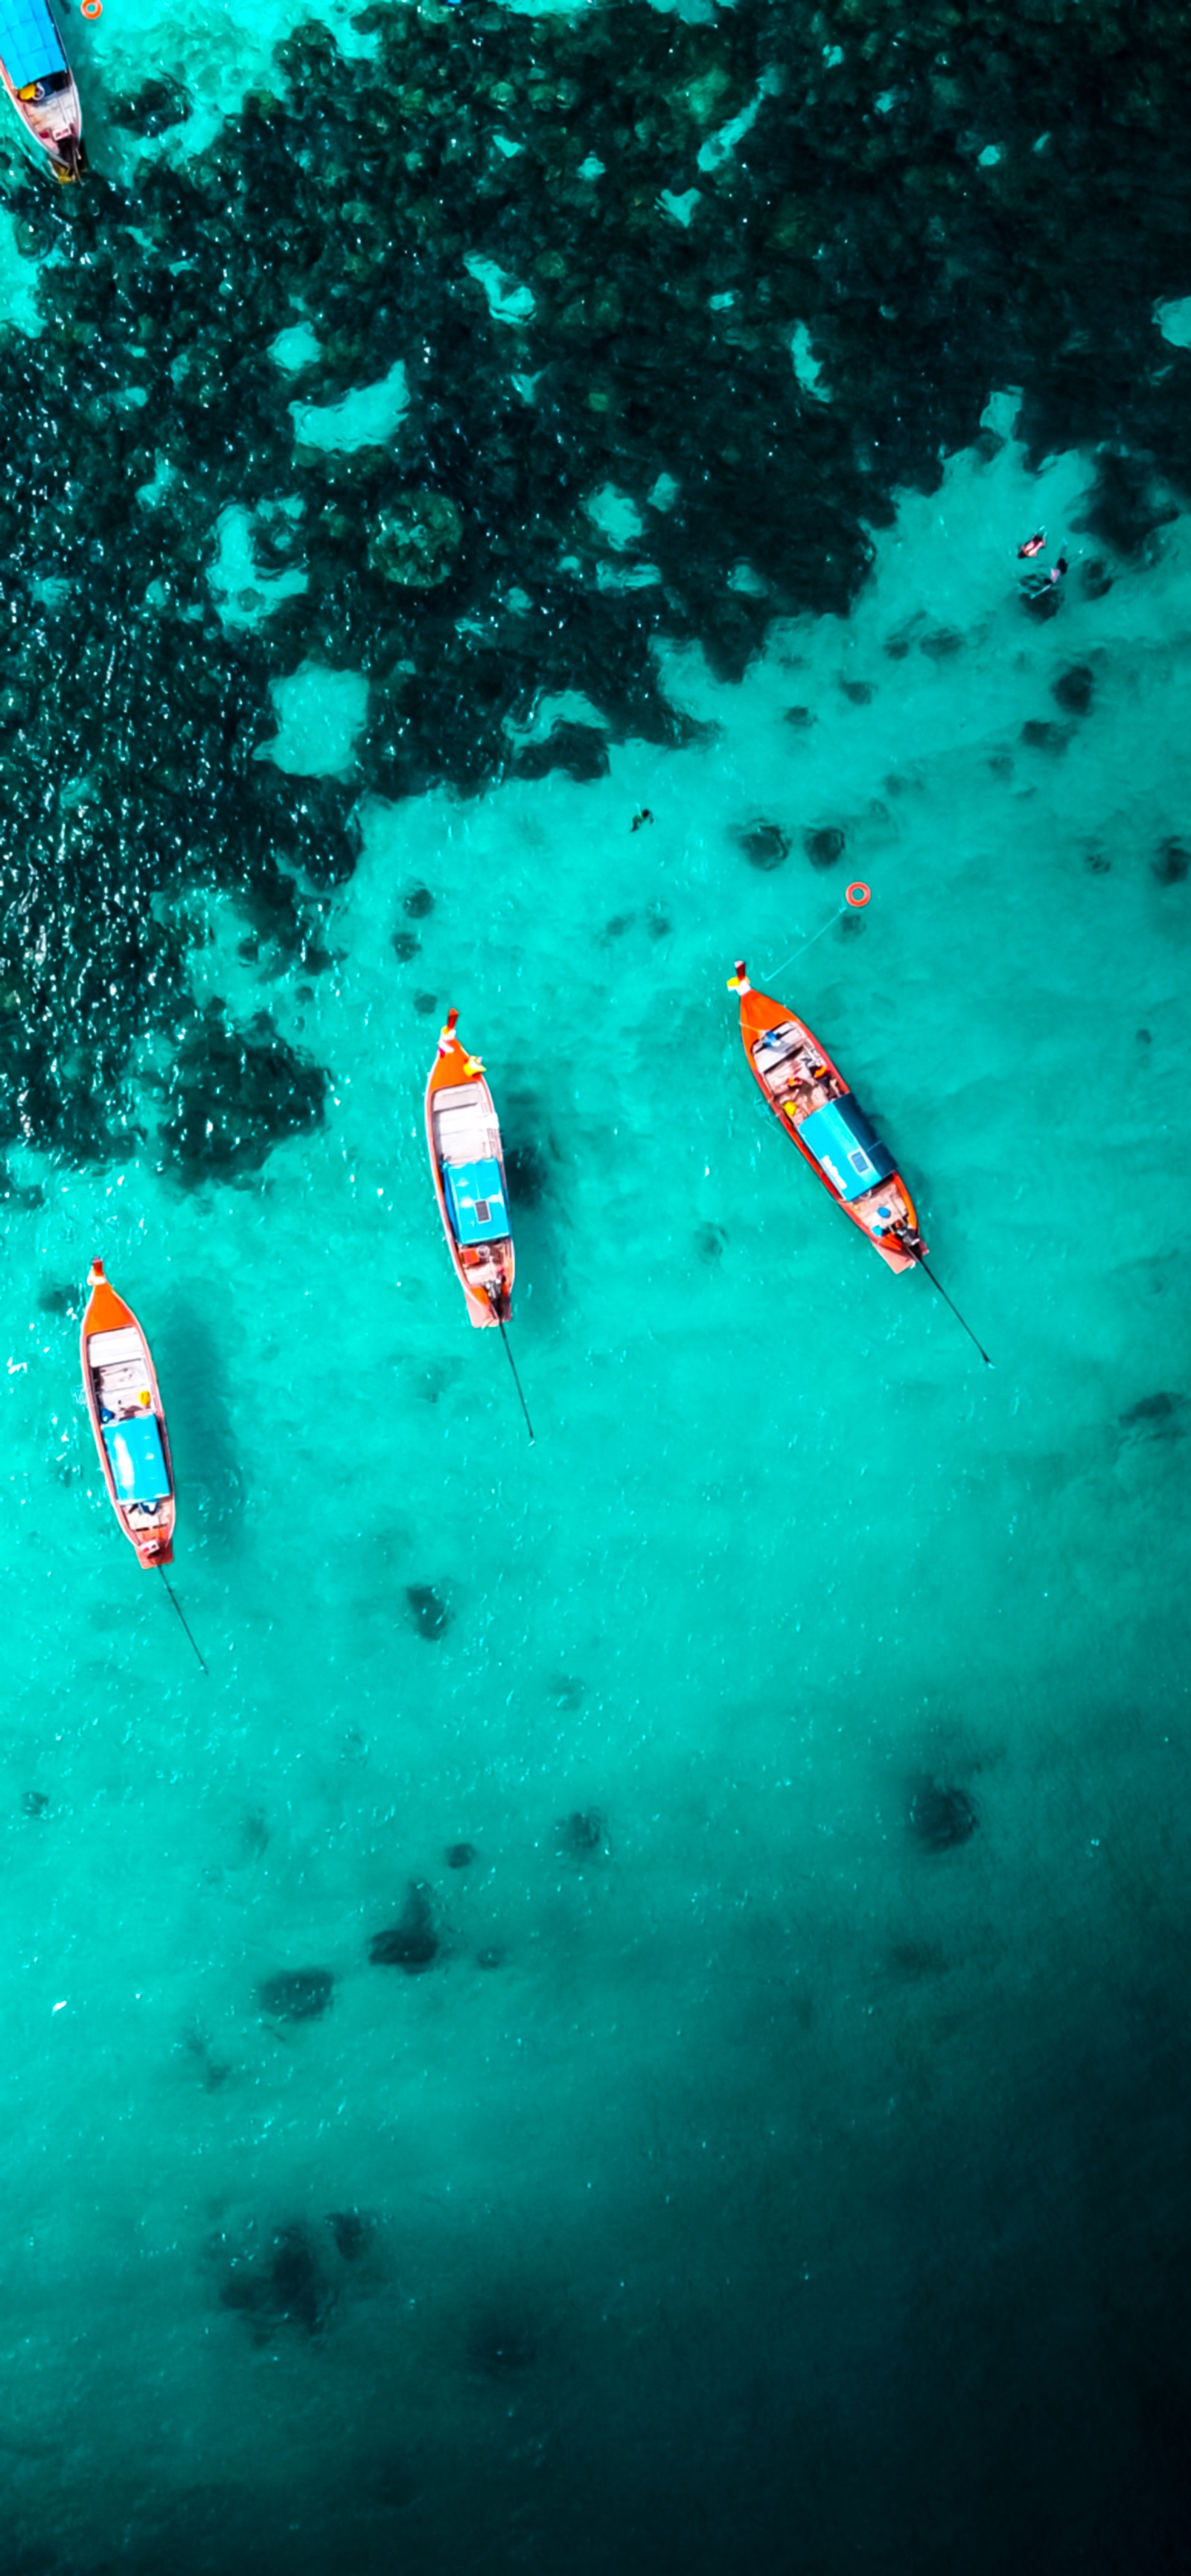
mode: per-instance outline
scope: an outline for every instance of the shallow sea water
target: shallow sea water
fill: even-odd
[[[153,1151],[82,1171],[17,1151],[9,1206],[3,1599],[8,2217],[0,2407],[8,2570],[521,2570],[1184,2568],[1187,2559],[1178,2306],[1185,2281],[1186,1572],[1187,1319],[1180,1285],[1191,886],[1162,857],[1183,831],[1191,533],[1184,517],[1096,598],[1078,534],[1061,615],[1033,625],[1013,594],[1020,536],[1076,527],[1093,478],[1076,453],[1027,468],[1014,389],[989,386],[986,444],[953,455],[934,494],[904,494],[850,616],[783,620],[739,686],[713,681],[695,648],[662,652],[668,696],[710,728],[682,750],[614,745],[609,774],[365,804],[363,856],[326,917],[332,969],[265,978],[215,897],[198,972],[239,1013],[260,1007],[333,1073],[325,1123],[236,1187],[180,1190]],[[771,1128],[744,1063],[727,978],[738,955],[820,1032],[900,1158],[942,1279],[993,1356],[989,1370],[923,1278],[891,1278]],[[497,1338],[468,1330],[426,1177],[420,1091],[449,1005],[486,1066],[521,1180],[514,1345],[537,1435],[530,1448]],[[175,1582],[210,1675],[114,1530],[77,1389],[77,1290],[97,1252],[153,1338],[180,1490]],[[267,14],[197,6],[185,15],[188,77],[232,33],[211,115],[267,70]],[[423,1975],[370,1964],[369,1941],[425,1904],[441,1947]],[[100,35],[143,72],[180,22],[107,4]],[[262,2012],[265,1980],[316,1966],[337,1981],[323,2015]],[[750,866],[740,836],[767,821],[791,839],[782,867]],[[804,834],[844,830],[841,864],[816,870]],[[1073,665],[1093,675],[1085,715],[1053,696]],[[956,1792],[931,1846],[929,1789]]]

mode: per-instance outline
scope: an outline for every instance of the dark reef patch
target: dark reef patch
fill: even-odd
[[[1118,1417],[1121,1427],[1159,1438],[1178,1437],[1183,1427],[1182,1417],[1187,1408],[1188,1398],[1180,1393],[1160,1391],[1138,1400]]]
[[[913,1792],[909,1810],[910,1830],[915,1840],[927,1851],[937,1853],[956,1848],[970,1838],[977,1828],[979,1820],[971,1799],[962,1788],[924,1780]]]
[[[264,2255],[251,2253],[234,2257],[220,2291],[221,2304],[243,2314],[258,2344],[269,2341],[282,2326],[294,2326],[311,2338],[320,2333],[334,2301],[305,2225],[290,2222],[277,2228]]]
[[[364,82],[322,26],[305,24],[280,50],[277,91],[257,90],[197,159],[141,154],[134,189],[47,190],[40,173],[11,163],[5,185],[20,244],[54,259],[43,333],[0,336],[4,834],[0,852],[0,1136],[82,1162],[128,1150],[167,1084],[161,1148],[188,1185],[251,1174],[276,1140],[318,1121],[326,1083],[266,1024],[203,1011],[189,971],[210,911],[233,909],[265,968],[326,967],[325,904],[356,863],[356,796],[478,790],[515,770],[597,777],[626,735],[672,746],[700,730],[666,700],[658,636],[699,647],[718,680],[737,679],[777,618],[848,611],[901,489],[936,490],[950,450],[995,445],[979,428],[990,387],[1020,383],[1030,455],[1096,447],[1099,473],[1086,518],[1104,551],[1075,571],[1085,599],[1103,594],[1121,557],[1143,566],[1191,475],[1191,413],[1181,352],[1157,366],[1152,309],[1183,277],[1191,64],[1178,11],[1145,0],[1129,13],[1050,6],[957,19],[945,0],[905,17],[832,4],[816,15],[741,0],[707,24],[625,1],[542,18],[492,8],[362,12],[377,55]],[[310,657],[363,673],[370,700],[354,785],[286,777],[254,755],[274,731],[270,684]],[[301,309],[322,344],[302,386],[324,404],[406,363],[410,398],[399,438],[349,455],[294,447],[291,380],[266,354]],[[222,511],[248,506],[258,570],[300,566],[308,585],[253,626],[223,626],[207,579]],[[465,262],[479,244],[534,301],[515,329],[491,313]],[[187,111],[185,93],[163,75],[115,111],[132,133],[159,135]],[[584,504],[607,485],[631,501],[643,531],[615,553]],[[789,357],[799,323],[825,366],[831,402],[808,397]],[[528,743],[535,707],[570,693],[597,713]],[[659,207],[658,187],[699,189],[697,218],[684,229]],[[886,648],[956,649],[923,615]],[[972,137],[994,132],[1000,161],[973,169]],[[1044,150],[1040,100],[1065,104]],[[714,140],[748,109],[747,145]]]
[[[399,1967],[409,1974],[422,1973],[431,1966],[440,1952],[441,1942],[434,1926],[430,1892],[425,1886],[411,1884],[405,1905],[397,1924],[373,1936],[369,1945],[369,1960],[374,1965]]]
[[[1061,755],[1067,748],[1068,730],[1047,719],[1028,719],[1021,726],[1021,741],[1029,748],[1041,751],[1053,757]]]
[[[556,1843],[559,1854],[581,1862],[591,1859],[606,1846],[606,1828],[604,1818],[597,1809],[574,1812],[559,1821],[556,1828]]]
[[[752,866],[763,872],[771,872],[784,863],[790,852],[790,837],[776,822],[761,821],[739,829],[735,835],[745,857]]]
[[[445,1855],[447,1866],[453,1870],[459,1870],[469,1867],[476,1857],[476,1847],[469,1842],[458,1842],[447,1847]]]
[[[578,782],[590,781],[610,774],[610,759],[606,738],[597,728],[575,721],[559,721],[543,741],[525,746],[513,764],[514,774],[525,779],[540,779],[556,769],[563,769]]]
[[[333,1973],[320,1968],[304,1968],[278,1972],[258,1986],[258,2000],[262,2014],[271,2019],[295,2023],[321,2018],[332,2002],[335,1980]]]
[[[1087,664],[1075,664],[1061,672],[1053,682],[1051,692],[1060,708],[1068,715],[1082,716],[1089,712],[1094,695],[1095,681],[1093,670]]]
[[[111,121],[116,127],[142,138],[152,138],[187,120],[191,106],[189,95],[181,83],[169,79],[155,78],[144,82],[139,91],[128,97],[115,99],[110,109]]]
[[[803,835],[804,849],[812,867],[821,871],[837,863],[845,852],[846,838],[843,830],[835,825],[806,830]]]
[[[437,1642],[445,1635],[453,1615],[448,1604],[434,1584],[406,1585],[405,1596],[409,1620],[423,1639],[429,1642]]]
[[[1158,883],[1166,887],[1184,882],[1191,871],[1191,851],[1177,838],[1167,837],[1160,845],[1151,863],[1151,870]]]

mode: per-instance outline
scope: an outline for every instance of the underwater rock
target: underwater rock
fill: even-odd
[[[1090,873],[1102,875],[1111,872],[1111,861],[1107,854],[1100,850],[1094,848],[1084,853],[1084,866]]]
[[[586,1696],[586,1683],[579,1677],[555,1675],[548,1686],[550,1696],[561,1709],[572,1712],[578,1709]]]
[[[1052,694],[1062,710],[1071,715],[1082,716],[1088,713],[1094,694],[1095,680],[1093,670],[1087,664],[1075,664],[1059,674],[1052,684]]]
[[[1098,453],[1096,477],[1089,506],[1075,525],[1105,541],[1122,558],[1133,560],[1142,555],[1157,530],[1177,518],[1177,506],[1161,488],[1151,460],[1123,449],[1102,448]]]
[[[50,1807],[47,1794],[34,1790],[30,1790],[23,1793],[21,1804],[23,1813],[28,1817],[34,1819],[44,1819]]]
[[[1081,565],[1080,572],[1081,585],[1086,596],[1093,599],[1100,599],[1106,596],[1113,586],[1113,580],[1101,558],[1092,558]]]
[[[436,1642],[444,1636],[451,1622],[453,1614],[448,1604],[433,1584],[405,1586],[408,1619],[422,1638],[429,1642]]]
[[[976,1829],[979,1819],[969,1796],[960,1788],[928,1781],[920,1785],[913,1794],[909,1811],[909,1824],[913,1836],[926,1850],[937,1853],[957,1847],[968,1839]]]
[[[1049,720],[1032,719],[1024,722],[1021,728],[1021,741],[1029,747],[1042,751],[1052,756],[1057,756],[1066,751],[1068,739],[1067,730]]]
[[[81,1314],[83,1298],[77,1283],[63,1283],[49,1286],[41,1293],[37,1301],[40,1312],[64,1319],[77,1319]]]
[[[918,638],[919,650],[930,659],[939,662],[949,658],[962,649],[964,638],[960,631],[950,628],[938,628]]]
[[[399,1967],[409,1974],[418,1974],[429,1968],[439,1954],[441,1943],[434,1929],[430,1892],[425,1886],[411,1884],[405,1907],[396,1925],[373,1936],[369,1945],[369,1960],[374,1965]]]
[[[763,872],[771,872],[784,863],[790,852],[790,839],[777,823],[769,821],[760,821],[736,831],[735,837],[745,857],[752,866]]]
[[[161,1130],[162,1142],[182,1179],[191,1183],[212,1177],[229,1178],[259,1169],[278,1137],[308,1131],[322,1122],[329,1079],[321,1068],[300,1057],[277,1030],[269,1013],[258,1012],[246,1028],[237,1029],[226,1017],[222,1003],[214,998],[177,1050],[170,1082],[172,1113]]]
[[[422,991],[413,996],[413,1009],[419,1016],[428,1017],[433,1016],[438,1008],[438,996],[431,992]]]
[[[1146,1047],[1152,1045],[1152,1034],[1148,1028],[1139,1028],[1136,1032],[1136,1042]]]
[[[601,1849],[605,1836],[604,1820],[598,1809],[575,1812],[558,1822],[556,1830],[557,1840],[556,1846],[560,1854],[579,1860],[590,1858]]]
[[[865,706],[871,703],[874,693],[874,686],[866,681],[841,679],[839,684],[842,692],[853,705]]]
[[[783,721],[795,731],[809,731],[817,720],[811,708],[803,704],[796,704],[784,709]]]
[[[154,78],[147,81],[130,97],[116,100],[109,110],[112,123],[119,128],[143,138],[149,139],[186,121],[191,111],[191,101],[183,85],[171,79]]]
[[[453,1870],[459,1870],[470,1866],[476,1857],[476,1847],[468,1842],[459,1842],[447,1847],[445,1855],[447,1866]]]
[[[356,2263],[367,2250],[373,2234],[372,2223],[356,2208],[346,2211],[336,2211],[328,2214],[327,2221],[341,2259],[349,2263]]]
[[[696,1248],[701,1259],[709,1263],[716,1263],[721,1258],[727,1242],[726,1230],[720,1225],[709,1222],[701,1226],[696,1235]]]
[[[419,953],[421,944],[416,935],[409,932],[397,932],[392,935],[391,942],[392,949],[399,962],[406,963]]]
[[[1151,872],[1161,885],[1170,886],[1183,882],[1191,869],[1191,853],[1178,838],[1167,838],[1161,844],[1151,864]]]
[[[803,836],[804,848],[812,866],[819,871],[833,865],[843,856],[846,844],[845,833],[838,827],[828,826],[805,831]]]
[[[1189,1402],[1184,1394],[1160,1391],[1141,1399],[1117,1417],[1122,1428],[1144,1429],[1159,1437],[1177,1436],[1182,1428],[1180,1417]]]
[[[419,886],[412,889],[403,899],[403,909],[408,917],[419,920],[427,918],[435,909],[435,899],[431,890],[424,886]]]
[[[320,2333],[333,2303],[306,2228],[300,2221],[283,2225],[274,2233],[267,2257],[260,2261],[253,2256],[235,2258],[220,2293],[221,2304],[244,2314],[258,2342],[268,2341],[281,2325],[292,2324],[312,2338]]]
[[[524,746],[513,765],[513,775],[529,780],[540,779],[559,767],[578,782],[587,782],[610,774],[610,762],[607,738],[598,728],[576,721],[559,721],[543,741]]]
[[[476,1964],[481,1970],[488,1971],[496,1970],[504,1964],[507,1953],[501,1945],[489,1945],[476,1953]]]
[[[263,1982],[257,1990],[261,2013],[270,2018],[295,2023],[320,2018],[330,2006],[336,1981],[333,1973],[319,1968],[304,1968],[279,1972]]]
[[[380,510],[369,541],[369,562],[385,581],[416,592],[435,588],[450,577],[462,541],[463,519],[457,504],[444,493],[415,489]]]

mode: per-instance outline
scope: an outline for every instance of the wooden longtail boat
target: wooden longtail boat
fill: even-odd
[[[108,1492],[119,1522],[145,1569],[164,1568],[172,1559],[175,1501],[169,1440],[158,1384],[146,1338],[133,1311],[108,1283],[101,1261],[93,1262],[88,1283],[91,1293],[81,1326],[81,1355],[84,1392]]]
[[[82,108],[48,0],[0,0],[0,79],[39,157],[47,160],[59,182],[80,180],[86,167],[82,141]]]
[[[751,987],[744,962],[739,961],[729,987],[738,991],[742,1039],[750,1067],[769,1106],[825,1186],[896,1272],[924,1263],[928,1249],[919,1232],[913,1203],[886,1147],[877,1136],[840,1073],[807,1026],[776,1001]]]
[[[456,1035],[458,1013],[452,1009],[439,1038],[437,1055],[427,1083],[425,1109],[429,1155],[446,1240],[474,1327],[502,1325],[509,1320],[515,1264],[499,1125],[481,1061],[465,1052]]]

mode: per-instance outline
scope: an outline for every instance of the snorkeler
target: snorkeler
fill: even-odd
[[[1055,592],[1069,570],[1066,555],[1060,555],[1053,566],[1047,571],[1040,571],[1024,577],[1022,583],[1023,594],[1029,605],[1042,600]]]
[[[1032,558],[1044,550],[1046,542],[1045,530],[1040,530],[1020,544],[1017,550],[1019,560]]]
[[[631,831],[635,832],[644,825],[651,824],[654,818],[651,811],[646,808],[639,808],[635,813],[630,827]]]

